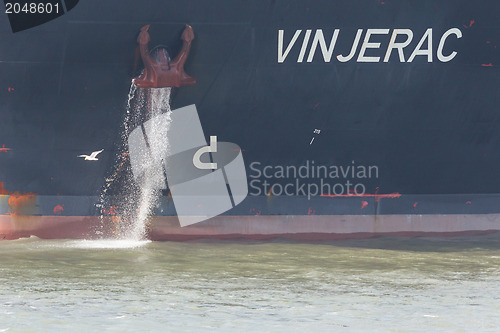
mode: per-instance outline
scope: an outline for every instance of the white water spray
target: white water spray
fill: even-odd
[[[113,186],[118,186],[119,196],[115,198],[114,205],[117,216],[111,217],[115,223],[115,238],[139,241],[146,238],[149,215],[153,214],[153,209],[157,206],[161,188],[165,188],[164,170],[155,166],[161,165],[161,160],[169,148],[168,139],[166,135],[171,122],[171,111],[170,102],[171,88],[139,89],[132,83],[129,93],[125,119],[123,124],[122,143],[117,156],[117,161],[113,175],[106,180],[106,184],[101,197],[101,210],[112,206],[111,201],[107,194],[108,190]],[[160,124],[154,121],[146,139],[148,152],[144,152],[145,160],[141,162],[145,171],[144,177],[134,179],[128,162],[128,135],[148,119],[152,119],[162,114],[167,114],[167,123]]]
[[[167,137],[163,135],[169,128],[159,128],[159,124],[153,121],[152,129],[148,138],[148,151],[146,156],[149,156],[149,160],[144,161],[146,173],[139,185],[140,191],[137,212],[129,237],[135,239],[144,239],[146,232],[147,220],[156,204],[160,194],[158,188],[165,188],[164,184],[158,184],[158,182],[165,182],[164,176],[162,168],[154,167],[162,164],[157,162],[163,157],[165,152],[168,152],[168,141]],[[171,88],[158,88],[149,90],[149,108],[152,119],[166,112],[168,121],[167,126],[170,126],[171,118],[170,98]]]

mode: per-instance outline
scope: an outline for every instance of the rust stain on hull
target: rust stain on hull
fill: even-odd
[[[0,182],[0,195],[8,195],[11,193],[6,189],[4,187],[4,183],[2,182]]]
[[[6,189],[4,185],[4,182],[0,182],[0,195],[9,196],[7,202],[9,208],[7,214],[10,215],[34,215],[38,213],[37,198],[37,193],[22,193],[18,191],[12,192]],[[5,212],[0,212],[1,213]]]
[[[22,194],[19,192],[15,192],[11,194],[8,200],[9,209],[9,213],[13,215],[32,215],[37,213],[37,194],[32,193],[28,193]]]

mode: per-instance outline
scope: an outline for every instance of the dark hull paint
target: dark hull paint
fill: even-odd
[[[195,37],[185,70],[197,80],[197,85],[174,90],[173,108],[196,104],[206,136],[217,135],[221,141],[235,142],[242,148],[248,175],[253,175],[249,164],[300,166],[311,160],[318,165],[377,165],[379,177],[362,180],[368,194],[401,194],[397,197],[321,197],[253,195],[223,216],[280,216],[284,219],[314,215],[336,218],[340,216],[397,216],[402,221],[420,216],[436,217],[436,224],[444,223],[443,216],[489,217],[493,222],[500,211],[500,169],[499,90],[500,4],[496,1],[383,1],[174,1],[87,1],[82,2],[66,15],[40,26],[14,34],[10,30],[6,16],[0,16],[0,146],[11,150],[0,150],[0,180],[5,188],[0,198],[0,214],[14,214],[52,219],[79,217],[79,223],[88,223],[79,236],[87,238],[102,211],[97,204],[106,179],[114,170],[130,82],[132,77],[137,31],[143,24],[151,23],[151,45],[167,44],[174,54],[181,44],[179,37],[186,22],[194,27]],[[405,51],[406,60],[427,28],[433,28],[433,63],[428,63],[425,56],[417,56],[412,63],[400,63],[395,51],[388,63],[336,62],[336,55],[349,53],[356,29],[378,29],[408,28],[414,32],[414,39]],[[278,30],[284,30],[285,48],[297,29],[323,29],[328,43],[335,28],[341,29],[332,62],[324,63],[319,48],[312,62],[297,63],[303,34],[282,64],[277,61]],[[442,63],[435,58],[439,39],[446,30],[460,28],[462,39],[450,39],[446,53],[456,50],[457,54],[453,61]],[[170,197],[163,197],[155,216],[174,216],[175,210]],[[98,162],[86,162],[75,156],[104,148]],[[383,57],[390,38],[389,34],[374,39],[383,46],[368,53]],[[15,191],[35,194],[35,199],[8,202]],[[273,235],[296,234],[297,230],[284,226]],[[410,225],[400,232],[421,232]],[[500,229],[500,224],[495,222],[488,229]],[[486,230],[478,218],[477,230]],[[441,232],[459,232],[454,226]],[[288,180],[273,179],[275,183],[285,184]],[[315,227],[304,231],[315,235]],[[3,221],[14,216],[2,215]]]

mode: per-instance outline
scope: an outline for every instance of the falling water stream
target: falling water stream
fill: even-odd
[[[104,215],[112,215],[111,219],[117,224],[115,235],[115,239],[139,241],[146,239],[148,219],[158,202],[160,195],[160,189],[165,188],[163,169],[157,167],[168,150],[168,140],[165,135],[171,120],[170,116],[171,112],[170,102],[171,88],[142,89],[136,87],[132,82],[129,93],[120,146],[117,153],[115,166],[112,176],[106,179],[106,183],[101,195],[100,205],[103,212],[102,219],[105,224]],[[145,171],[142,177],[135,178],[132,174],[129,161],[128,137],[131,132],[146,122],[162,114],[167,114],[167,124],[151,121],[151,129],[145,139],[147,152],[143,152],[146,157],[141,163],[141,168]]]
[[[163,136],[164,131],[169,129],[159,128],[160,124],[158,122],[152,121],[152,129],[148,137],[148,153],[149,159],[144,161],[146,173],[138,185],[140,189],[138,197],[138,204],[137,213],[133,218],[132,227],[125,236],[134,239],[142,239],[145,237],[147,220],[153,208],[157,203],[160,194],[158,189],[163,187],[164,180],[162,168],[156,168],[155,166],[160,165],[156,162],[164,156],[162,153],[168,151],[168,141],[167,137]],[[146,92],[149,98],[150,120],[164,113],[167,113],[167,119],[171,120],[170,115],[171,111],[170,104],[170,96],[171,88],[159,88],[155,89],[151,89]],[[143,89],[139,89],[139,94],[145,93]]]

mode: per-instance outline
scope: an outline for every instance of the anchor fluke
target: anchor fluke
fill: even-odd
[[[184,65],[187,59],[190,49],[192,40],[194,39],[194,32],[192,27],[186,24],[185,28],[181,36],[183,43],[181,50],[175,58],[171,61],[165,57],[154,59],[151,55],[148,46],[150,39],[149,31],[150,24],[141,27],[137,41],[141,58],[144,65],[144,69],[140,76],[133,80],[134,84],[140,88],[156,88],[177,87],[196,84],[196,80],[184,72]]]

